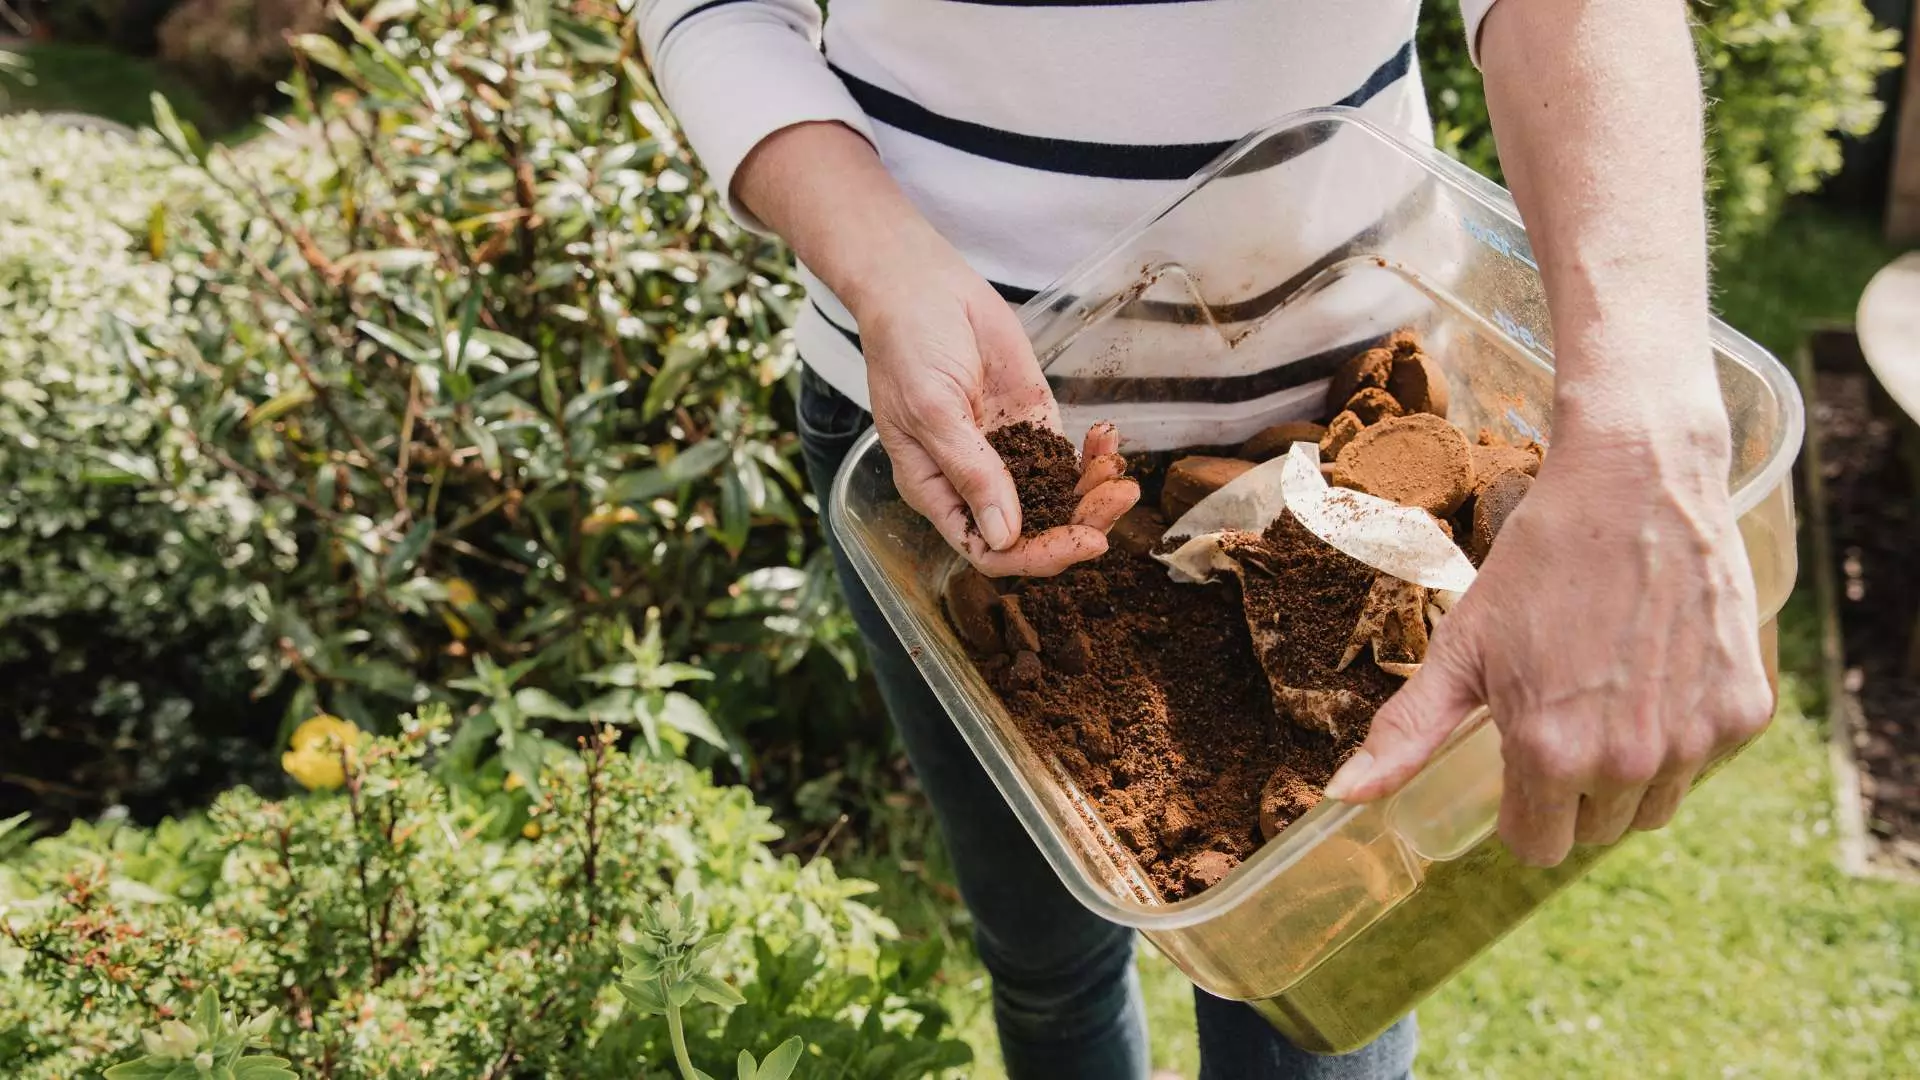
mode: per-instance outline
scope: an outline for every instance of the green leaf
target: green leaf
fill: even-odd
[[[324,35],[310,33],[298,35],[292,39],[293,47],[315,62],[351,79],[357,74],[357,69],[344,49],[333,39]]]
[[[591,415],[602,404],[608,400],[616,397],[627,389],[631,383],[621,380],[589,392],[574,399],[566,405],[563,415],[564,422],[571,424]]]
[[[701,1000],[725,1008],[733,1008],[745,1004],[746,999],[736,988],[709,974],[702,973],[691,976],[692,993]]]
[[[288,1059],[270,1056],[258,1055],[243,1058],[234,1065],[232,1072],[236,1080],[298,1080],[297,1074],[290,1069],[291,1063]]]
[[[494,354],[513,361],[533,360],[538,354],[534,347],[519,339],[503,333],[482,327],[473,329],[472,340],[486,347]]]
[[[357,272],[363,269],[369,269],[381,273],[402,272],[435,264],[439,257],[435,252],[416,249],[395,248],[355,252],[338,259],[335,266],[343,272]]]
[[[356,322],[356,328],[370,339],[405,359],[417,364],[427,363],[437,358],[437,349],[418,343],[393,330],[363,319]]]
[[[693,374],[708,357],[710,352],[704,340],[692,337],[682,337],[676,339],[666,347],[660,370],[654,377],[642,405],[642,416],[650,420],[656,417],[674,402]]]
[[[644,685],[654,689],[665,689],[685,681],[709,681],[715,678],[714,672],[697,666],[678,662],[664,662],[645,674]]]
[[[156,91],[150,95],[156,129],[171,148],[184,157],[204,165],[206,158],[205,146],[193,124],[179,119],[172,107],[163,95]]]
[[[402,573],[411,568],[430,542],[435,532],[436,522],[429,518],[416,523],[388,555],[382,566],[381,575],[383,581],[392,582]]]
[[[745,1050],[740,1050],[737,1060],[737,1080],[756,1080],[758,1066],[752,1054]]]
[[[532,687],[517,690],[513,698],[516,705],[524,715],[532,718],[565,720],[577,718],[580,713],[544,690]]]
[[[770,1054],[760,1066],[753,1080],[788,1080],[796,1067],[805,1047],[803,1040],[795,1035],[784,1042]]]
[[[167,1080],[174,1072],[176,1067],[172,1062],[162,1063],[152,1058],[144,1057],[130,1062],[119,1064],[105,1070],[102,1075],[108,1080]]]
[[[562,412],[556,365],[551,363],[543,363],[540,370],[539,387],[543,408],[549,416],[558,417]]]
[[[641,1016],[664,1015],[667,1010],[667,1004],[656,979],[625,981],[617,984],[617,990]]]
[[[704,476],[728,457],[730,447],[724,439],[710,438],[681,451],[666,465],[621,476],[610,485],[608,495],[610,501],[618,503],[635,503],[644,502]]]
[[[391,53],[375,34],[361,24],[359,20],[335,3],[331,7],[331,12],[339,23],[345,27],[362,49],[387,71],[404,91],[416,97],[421,96],[421,88],[418,82],[402,63]]]
[[[529,361],[520,364],[478,386],[471,395],[471,401],[480,406],[525,379],[534,375],[541,369],[538,361]]]
[[[303,382],[295,385],[249,411],[243,424],[250,430],[262,424],[269,423],[281,416],[311,402],[315,397],[311,388]]]
[[[369,27],[377,27],[389,21],[409,16],[418,11],[418,0],[381,0],[363,17],[362,22]]]
[[[693,737],[699,738],[723,750],[731,751],[731,747],[706,710],[696,701],[684,693],[666,692],[660,700],[652,704],[658,719],[673,728]]]
[[[548,28],[557,40],[581,62],[590,65],[607,65],[621,60],[622,51],[619,40],[599,27],[578,22],[554,15],[550,20]]]

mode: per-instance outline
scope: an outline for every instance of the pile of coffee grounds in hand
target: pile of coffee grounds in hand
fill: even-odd
[[[1005,464],[1015,484],[1021,512],[1023,536],[1070,524],[1079,500],[1075,488],[1080,478],[1080,463],[1074,446],[1058,433],[1028,420],[988,432],[986,439]]]

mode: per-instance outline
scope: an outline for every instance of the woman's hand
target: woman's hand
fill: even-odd
[[[1023,537],[1018,497],[1007,468],[986,439],[986,431],[1025,421],[1061,431],[1060,414],[1019,322],[1005,302],[955,254],[934,250],[906,261],[916,268],[859,293],[857,315],[868,366],[869,390],[876,427],[893,466],[895,484],[906,502],[926,517],[954,548],[987,575],[1048,576],[1107,551],[1106,531],[1140,498],[1138,483],[1124,477],[1116,433],[1110,425],[1097,425],[1087,433],[1082,455],[1081,500],[1070,524]]]
[[[855,132],[835,123],[804,123],[774,133],[752,150],[736,174],[735,189],[741,201],[780,234],[854,313],[868,364],[871,408],[903,499],[930,520],[946,540],[986,574],[1048,576],[1107,550],[1105,533],[1139,497],[1138,483],[1124,478],[1112,427],[1099,424],[1086,437],[1079,509],[1069,525],[1023,538],[1019,504],[1010,475],[985,438],[985,431],[1026,420],[1060,431],[1060,415],[1019,322],[1010,308],[923,217],[889,176],[871,146]]]
[[[1328,795],[1352,801],[1376,800],[1404,786],[1473,707],[1485,702],[1501,732],[1505,772],[1499,832],[1518,857],[1535,865],[1556,865],[1575,843],[1610,844],[1632,829],[1659,828],[1668,822],[1702,767],[1764,729],[1774,705],[1758,645],[1756,603],[1749,562],[1726,495],[1726,435],[1723,417],[1717,431],[1651,436],[1618,431],[1560,430],[1533,489],[1504,526],[1475,583],[1441,623],[1422,669],[1378,712],[1366,743],[1329,786]]]

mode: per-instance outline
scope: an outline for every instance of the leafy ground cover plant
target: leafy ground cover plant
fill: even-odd
[[[605,730],[577,749],[547,754],[537,785],[520,784],[494,764],[473,784],[445,780],[450,717],[435,706],[388,738],[371,738],[336,720],[322,736],[339,763],[338,788],[279,802],[240,788],[223,795],[203,820],[173,825],[171,837],[130,827],[85,828],[34,842],[0,862],[0,1057],[21,1080],[74,1076],[118,1064],[120,1077],[164,1076],[206,1053],[241,1077],[268,1077],[278,1058],[303,1078],[693,1076],[696,1063],[742,1066],[749,1050],[756,1080],[797,1061],[799,1075],[917,1078],[966,1063],[965,1047],[942,1038],[946,1015],[928,996],[940,949],[902,947],[890,922],[857,900],[871,885],[838,877],[827,860],[774,856],[765,845],[779,834],[744,789],[715,787],[686,762],[625,755]]]

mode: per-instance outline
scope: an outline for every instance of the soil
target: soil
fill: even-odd
[[[1030,535],[1070,523],[1079,500],[1075,490],[1080,477],[1078,454],[1072,444],[1060,434],[1027,420],[988,432],[987,441],[1001,457],[1012,476],[1019,496],[1023,535]]]
[[[1285,513],[1260,533],[1228,533],[1220,543],[1240,569],[1205,585],[1176,583],[1152,557],[1170,520],[1257,461],[1322,434],[1348,448],[1323,469],[1349,484],[1437,512],[1455,538],[1473,533],[1476,458],[1524,480],[1538,465],[1538,453],[1490,442],[1476,454],[1462,434],[1435,415],[1411,412],[1387,388],[1398,373],[1405,392],[1444,402],[1444,381],[1410,336],[1396,333],[1385,346],[1353,357],[1334,374],[1353,388],[1330,397],[1325,423],[1278,424],[1240,446],[1130,458],[1129,471],[1143,482],[1143,501],[1113,529],[1109,553],[1050,578],[991,582],[967,570],[949,584],[948,613],[970,653],[1034,749],[1064,770],[1166,901],[1185,899],[1215,885],[1263,844],[1313,808],[1334,771],[1363,742],[1374,712],[1403,684],[1396,673],[1425,654],[1425,591],[1388,578],[1323,543]],[[1069,515],[1077,467],[1066,441],[1030,424],[988,435],[1014,472],[1030,530],[1063,505]]]
[[[1854,343],[1836,343],[1826,334],[1816,339],[1813,409],[1832,548],[1845,672],[1844,690],[1858,701],[1851,746],[1858,768],[1866,829],[1877,860],[1920,871],[1920,666],[1913,661],[1920,608],[1920,563],[1913,559],[1913,540],[1920,515],[1920,435],[1866,372]]]

